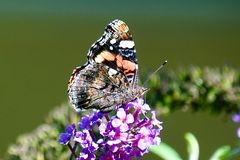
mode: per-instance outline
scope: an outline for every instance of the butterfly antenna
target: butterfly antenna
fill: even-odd
[[[145,81],[142,86],[145,86],[147,82],[151,79],[151,77],[157,73],[160,69],[162,69],[167,62],[167,60],[165,60],[153,73],[152,72],[150,76],[148,76],[148,77]]]

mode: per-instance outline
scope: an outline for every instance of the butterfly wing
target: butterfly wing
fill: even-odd
[[[135,45],[131,34],[128,27],[123,21],[119,20],[114,20],[105,27],[105,30],[103,36],[92,45],[88,53],[88,62],[91,63],[102,63],[111,68],[118,71],[118,72],[122,72],[127,78],[129,83],[133,85],[131,86],[136,86],[137,82],[137,75],[138,67],[136,55]]]
[[[74,107],[76,111],[80,111],[82,109],[95,108],[100,110],[104,112],[110,111],[116,106],[127,102],[132,100],[141,95],[145,90],[141,87],[137,86],[137,75],[138,67],[134,42],[130,33],[127,25],[123,21],[119,20],[115,20],[106,26],[103,36],[92,45],[89,51],[88,56],[88,62],[84,66],[76,68],[73,73],[71,77],[69,82],[68,93],[70,100]]]

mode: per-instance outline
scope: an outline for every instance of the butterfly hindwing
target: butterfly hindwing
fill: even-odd
[[[125,76],[120,73],[109,75],[111,68],[106,68],[103,64],[93,63],[95,64],[90,64],[78,70],[73,75],[74,77],[72,82],[71,80],[71,86],[68,91],[70,100],[74,106],[75,110],[79,111],[82,109],[96,108],[102,111],[107,111],[112,110],[112,107],[116,104],[120,104],[125,103],[132,99],[127,93],[132,93],[138,90],[132,90],[129,85],[128,81]]]

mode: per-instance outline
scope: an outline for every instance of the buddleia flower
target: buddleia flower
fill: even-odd
[[[144,103],[143,99],[137,98],[136,100],[127,103],[119,107],[115,112],[103,113],[99,111],[95,111],[92,113],[81,118],[78,124],[78,128],[76,129],[74,124],[67,126],[65,132],[60,134],[59,139],[59,143],[65,145],[71,146],[71,144],[74,144],[74,147],[70,147],[72,154],[71,156],[75,156],[76,159],[81,160],[85,160],[98,159],[103,160],[107,159],[112,160],[129,160],[133,158],[137,159],[141,157],[148,152],[149,147],[153,145],[158,145],[161,141],[160,137],[160,133],[162,129],[162,122],[157,120],[155,111],[151,111],[149,106],[145,103]]]

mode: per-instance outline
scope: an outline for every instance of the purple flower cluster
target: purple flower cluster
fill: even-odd
[[[240,113],[238,113],[232,116],[232,118],[233,122],[238,123],[240,123]],[[237,135],[240,139],[240,126],[237,130]]]
[[[96,111],[89,115],[82,117],[78,124],[79,130],[77,130],[74,124],[67,126],[65,132],[60,134],[59,143],[70,146],[71,141],[74,141],[74,146],[71,150],[78,160],[91,160],[95,159],[106,160],[129,160],[133,158],[133,157],[137,159],[143,155],[148,152],[148,148],[152,145],[158,145],[161,141],[159,136],[162,128],[161,122],[156,119],[155,111],[150,111],[149,106],[141,99],[137,99],[118,108],[116,114],[112,115],[112,113],[103,113]],[[75,153],[77,147],[80,147],[80,153]]]

